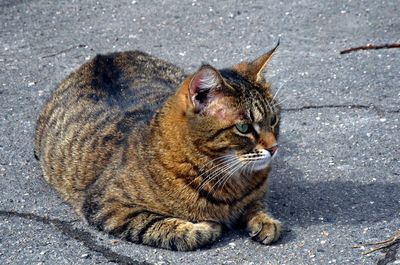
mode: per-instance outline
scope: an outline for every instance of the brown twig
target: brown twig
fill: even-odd
[[[76,48],[83,48],[87,46],[83,44],[78,44],[80,45],[75,46],[65,49],[62,50],[58,52],[51,54],[40,57],[43,58],[41,59],[51,57],[67,52]]]
[[[395,244],[400,242],[400,230],[393,235],[393,236],[386,240],[374,243],[368,243],[355,246],[352,247],[355,248],[359,248],[367,246],[374,246],[373,248],[368,251],[361,253],[365,255],[366,255],[379,250],[387,248]]]
[[[400,48],[400,43],[386,43],[388,44],[378,45],[368,44],[364,46],[355,47],[347,49],[340,51],[340,54],[344,54],[360,50],[378,49],[382,49],[387,48],[385,49],[396,48]]]

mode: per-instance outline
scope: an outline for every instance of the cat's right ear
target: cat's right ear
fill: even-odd
[[[275,53],[280,43],[279,39],[278,42],[275,47],[266,53],[249,63],[245,62],[239,63],[240,64],[234,66],[234,69],[251,80],[257,82],[265,82],[263,74],[263,72]]]
[[[219,91],[222,86],[224,81],[219,73],[216,69],[209,65],[203,65],[193,76],[190,82],[189,89],[189,93],[188,93],[190,100],[194,107],[195,112],[200,113],[213,101],[217,99],[220,93]]]

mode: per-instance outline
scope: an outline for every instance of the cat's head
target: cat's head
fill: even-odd
[[[279,130],[279,108],[270,90],[270,86],[263,77],[263,72],[275,51],[278,46],[251,62],[244,62],[227,69],[218,70],[209,65],[204,65],[186,81],[186,85],[182,86],[178,94],[185,101],[186,113],[190,139],[199,151],[225,163],[238,170],[242,168],[253,172],[267,168],[271,160],[276,154],[278,148],[277,141]]]

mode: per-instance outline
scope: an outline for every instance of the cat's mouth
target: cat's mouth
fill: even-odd
[[[272,157],[264,157],[266,158],[262,158],[255,160],[254,160],[250,162],[246,161],[247,164],[246,167],[249,171],[253,172],[262,170],[268,167],[272,159]]]
[[[262,170],[268,167],[274,157],[276,156],[278,149],[275,145],[273,148],[266,150],[268,149],[255,150],[254,152],[246,154],[241,156],[241,161],[246,164],[245,165],[246,170],[253,172]]]

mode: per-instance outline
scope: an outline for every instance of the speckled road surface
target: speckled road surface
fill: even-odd
[[[279,1],[85,1],[1,0],[0,6],[0,264],[280,264],[400,264],[399,243],[387,251],[361,255],[366,249],[352,249],[357,244],[382,240],[392,235],[400,225],[400,49],[369,50],[340,55],[339,50],[370,43],[381,44],[400,41],[400,1],[319,1],[315,0]],[[208,249],[185,253],[172,252],[124,242],[88,227],[74,213],[42,179],[38,163],[33,159],[32,142],[35,122],[42,105],[54,87],[71,71],[96,54],[122,50],[139,49],[174,63],[191,73],[204,62],[222,67],[253,58],[273,47],[280,37],[281,45],[266,74],[276,89],[281,88],[278,95],[283,107],[281,148],[270,179],[270,192],[266,200],[273,215],[284,223],[285,230],[280,241],[271,246],[260,245],[249,239],[244,231],[227,232],[221,240]]]

